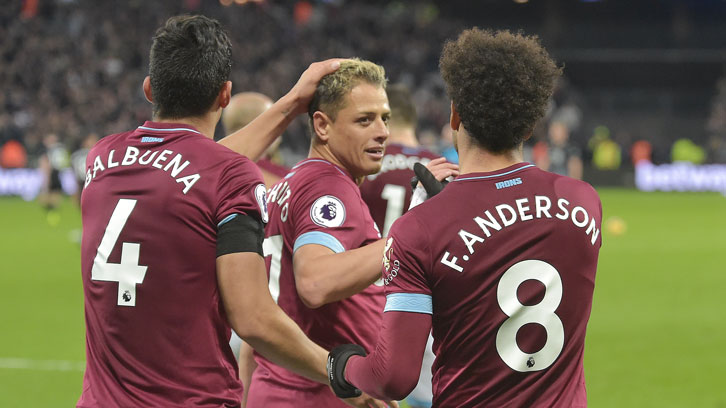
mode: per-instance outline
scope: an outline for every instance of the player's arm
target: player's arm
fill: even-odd
[[[279,137],[297,115],[306,112],[318,83],[322,77],[337,70],[340,65],[340,59],[330,59],[325,61],[313,63],[303,73],[294,87],[267,110],[246,126],[220,140],[219,143],[238,153],[243,155],[253,160],[257,160],[277,137]]]
[[[269,292],[266,272],[262,252],[263,225],[257,220],[243,215],[239,215],[219,227],[217,249],[217,276],[220,292],[229,322],[237,334],[252,347],[272,362],[318,382],[327,383],[325,367],[327,352],[307,338],[301,330],[274,302]]]
[[[369,356],[354,355],[346,359],[338,359],[337,364],[342,364],[342,367],[329,364],[329,379],[343,389],[355,387],[376,398],[387,400],[402,400],[414,389],[418,381],[424,353],[431,326],[431,315],[426,313],[394,311],[388,311],[383,314],[383,322],[375,350]],[[339,348],[334,348],[329,358],[335,361]]]
[[[317,308],[329,303],[347,298],[362,291],[381,277],[381,261],[386,241],[382,239],[368,245],[356,249],[339,252],[335,252],[327,246],[312,244],[303,245],[295,250],[293,257],[293,266],[297,291],[302,301],[310,308]]]
[[[245,408],[247,404],[247,398],[249,394],[251,379],[255,369],[257,368],[257,364],[254,358],[252,347],[243,340],[240,347],[238,364],[239,366],[239,376],[242,383],[244,392],[242,402],[242,408]]]

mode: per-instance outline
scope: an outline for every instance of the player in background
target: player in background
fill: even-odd
[[[390,113],[385,91],[384,68],[369,61],[344,60],[339,70],[321,79],[309,108],[309,115],[313,134],[308,158],[297,164],[285,178],[272,187],[268,194],[270,218],[263,246],[269,273],[270,292],[280,306],[302,329],[314,341],[324,347],[345,342],[357,342],[371,351],[379,328],[384,299],[382,285],[373,283],[380,278],[380,259],[384,244],[365,204],[361,199],[358,185],[366,175],[379,172],[388,135],[387,123]],[[253,375],[248,400],[248,407],[338,407],[342,405],[329,388],[306,379],[256,354],[258,366]],[[386,406],[381,401],[372,406]]]
[[[60,223],[61,216],[58,208],[63,192],[63,188],[61,180],[61,172],[70,167],[70,156],[67,149],[59,139],[55,133],[49,133],[43,139],[43,144],[44,152],[39,161],[39,167],[44,175],[44,181],[39,200],[45,211],[48,224],[55,227]]]
[[[583,357],[586,327],[590,315],[598,254],[601,246],[600,226],[602,210],[597,192],[586,182],[544,171],[522,160],[522,145],[544,112],[560,70],[535,38],[503,31],[485,31],[474,28],[445,44],[439,65],[451,101],[451,123],[459,153],[461,174],[437,195],[404,215],[392,225],[382,266],[387,297],[381,332],[374,352],[367,356],[360,346],[342,345],[330,352],[328,367],[333,389],[347,395],[355,387],[381,398],[401,398],[415,386],[429,329],[433,328],[435,360],[433,377],[434,407],[472,407],[495,406],[522,407],[586,407]]]
[[[172,407],[239,407],[241,387],[234,358],[228,344],[231,326],[263,355],[314,380],[325,382],[325,351],[314,343],[276,306],[269,293],[262,254],[263,229],[266,218],[265,187],[259,172],[252,161],[211,140],[218,120],[231,95],[231,45],[219,22],[202,16],[171,17],[154,35],[150,56],[150,75],[143,80],[144,95],[153,103],[153,119],[131,131],[104,137],[88,154],[82,204],[83,231],[81,267],[85,302],[87,366],[78,407],[147,406]],[[305,109],[320,77],[336,69],[337,61],[312,64],[292,90],[265,113],[266,122],[252,124],[222,141],[229,146],[258,156],[295,115]]]
[[[416,128],[417,118],[416,109],[409,90],[405,85],[400,84],[388,85],[386,89],[391,111],[391,118],[389,122],[389,136],[380,172],[367,176],[360,187],[362,197],[370,209],[371,215],[384,236],[386,236],[391,225],[409,207],[411,198],[410,179],[414,176],[413,164],[419,162],[425,165],[439,156],[419,146],[416,135]]]
[[[260,93],[254,92],[242,92],[232,96],[229,105],[223,110],[222,117],[222,122],[227,133],[231,133],[243,128],[268,109],[273,105],[272,99]],[[266,186],[270,187],[286,175],[289,169],[283,166],[280,161],[279,146],[283,138],[277,138],[265,151],[262,157],[255,162],[262,173]]]
[[[83,139],[77,149],[71,154],[70,161],[75,177],[77,185],[77,190],[74,197],[80,207],[80,197],[85,183],[86,173],[86,161],[88,154],[91,149],[98,141],[98,135],[94,132],[89,132]]]
[[[561,121],[552,121],[548,127],[548,138],[547,142],[540,142],[542,147],[542,152],[534,157],[534,164],[544,170],[578,179],[582,179],[583,169],[582,155],[580,149],[575,146],[570,140],[570,131],[567,124]]]
[[[360,188],[362,197],[368,206],[372,217],[381,231],[383,236],[387,236],[391,224],[408,209],[411,201],[411,180],[414,175],[413,164],[418,162],[425,165],[439,156],[419,146],[416,134],[417,112],[409,89],[403,84],[387,85],[386,91],[391,111],[391,117],[389,121],[389,135],[381,170],[376,174],[367,176]],[[431,372],[434,356],[431,349],[433,340],[431,337],[425,353],[418,384],[405,401],[413,408],[430,407],[432,399]]]

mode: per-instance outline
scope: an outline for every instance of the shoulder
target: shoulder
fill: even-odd
[[[226,171],[241,174],[247,174],[251,176],[262,178],[261,172],[256,164],[246,156],[239,154],[216,142],[210,139],[206,138],[204,140],[200,140],[200,142],[205,149],[210,149],[209,153],[225,167]]]
[[[401,241],[421,243],[427,241],[429,232],[423,220],[426,219],[430,212],[425,209],[422,209],[423,205],[420,205],[405,213],[394,222],[389,232],[389,236],[395,236],[397,241]]]
[[[96,152],[103,151],[107,150],[126,138],[133,132],[130,131],[108,135],[100,139],[89,151],[89,156]]]
[[[299,190],[319,195],[323,194],[334,195],[349,198],[355,198],[360,199],[360,192],[358,187],[349,176],[333,165],[322,163],[309,162],[299,167],[294,167],[288,175],[293,185]]]
[[[547,173],[548,174],[552,174],[552,180],[555,193],[559,196],[565,196],[571,200],[576,200],[581,203],[591,205],[594,207],[601,207],[601,201],[598,193],[592,185],[585,181],[576,179],[566,176]]]

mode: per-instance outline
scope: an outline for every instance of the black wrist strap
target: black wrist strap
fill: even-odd
[[[362,393],[358,388],[347,382],[344,375],[347,362],[350,357],[355,355],[366,356],[366,352],[361,346],[353,344],[346,344],[335,347],[328,355],[327,366],[328,377],[331,387],[338,398],[351,398],[360,396]]]

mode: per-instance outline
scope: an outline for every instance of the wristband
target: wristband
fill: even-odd
[[[346,380],[344,375],[347,362],[350,357],[355,355],[366,356],[366,352],[361,346],[353,344],[346,344],[335,347],[331,350],[328,356],[326,367],[330,384],[336,396],[340,398],[351,398],[360,396],[362,392]]]

